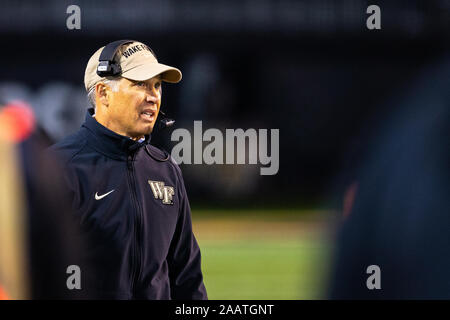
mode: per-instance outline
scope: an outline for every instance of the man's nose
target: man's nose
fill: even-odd
[[[158,100],[160,95],[158,90],[154,88],[152,89],[148,89],[146,95],[146,99],[148,102],[152,102],[157,103]]]

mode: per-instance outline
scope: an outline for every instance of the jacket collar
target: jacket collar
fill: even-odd
[[[125,159],[141,147],[149,144],[151,136],[146,134],[144,141],[139,142],[135,141],[128,137],[120,135],[110,130],[101,124],[93,117],[95,109],[91,108],[87,111],[85,122],[82,126],[86,128],[90,134],[88,143],[97,150],[105,154],[116,158]]]

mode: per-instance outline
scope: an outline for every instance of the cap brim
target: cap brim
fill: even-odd
[[[163,81],[171,83],[176,83],[180,81],[182,77],[182,72],[178,69],[173,67],[158,63],[153,63],[151,64],[145,64],[136,66],[129,70],[123,71],[121,76],[130,80],[140,81],[144,81],[152,78],[158,75],[161,75]]]

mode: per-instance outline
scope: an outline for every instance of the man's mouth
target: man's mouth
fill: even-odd
[[[155,112],[148,110],[149,111],[145,111],[141,112],[141,118],[143,118],[143,119],[151,122],[155,120],[155,118],[156,112]]]

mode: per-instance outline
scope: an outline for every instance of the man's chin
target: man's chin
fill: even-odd
[[[153,130],[154,126],[154,124],[147,126],[146,128],[141,131],[140,131],[142,136],[151,134]]]

